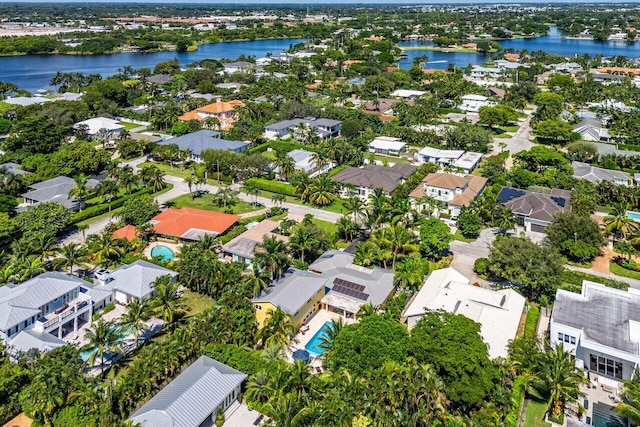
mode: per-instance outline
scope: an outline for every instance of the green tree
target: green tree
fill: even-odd
[[[254,261],[256,265],[267,270],[270,273],[271,281],[281,277],[290,265],[290,261],[287,255],[287,249],[286,244],[272,236],[270,237],[265,236],[261,244],[256,245],[254,248]]]
[[[16,216],[16,220],[18,227],[23,234],[28,235],[32,235],[38,232],[42,232],[55,236],[71,224],[71,211],[65,207],[57,203],[51,202],[45,202],[29,208]]]
[[[451,229],[443,222],[436,218],[430,218],[422,222],[420,229],[420,249],[429,256],[439,258],[448,250],[450,241],[452,240]]]
[[[159,310],[164,322],[173,323],[175,315],[179,310],[181,306],[178,293],[178,286],[169,275],[159,276],[155,281],[153,285],[156,295],[151,305],[151,307]]]
[[[533,102],[537,107],[535,115],[535,120],[538,122],[551,119],[556,119],[562,111],[564,103],[564,98],[560,95],[550,92],[542,92],[535,95]]]
[[[582,262],[591,261],[599,253],[601,248],[605,243],[598,224],[589,217],[578,215],[574,213],[568,212],[566,213],[557,213],[554,217],[553,222],[545,228],[548,242],[560,253],[572,260]]]
[[[135,343],[136,349],[139,345],[139,336],[141,331],[145,330],[148,326],[146,322],[150,317],[151,313],[151,308],[148,300],[144,299],[136,298],[127,305],[127,310],[121,319],[121,323],[124,328],[130,328],[134,331]]]
[[[616,411],[633,422],[631,423],[640,424],[640,371],[635,370],[630,380],[623,381],[623,387],[621,395],[625,399],[616,406]]]
[[[535,131],[537,137],[540,142],[549,142],[555,144],[565,144],[575,139],[577,135],[573,131],[573,127],[568,123],[558,118],[554,119],[549,119],[538,122]]]
[[[89,341],[86,346],[91,352],[87,361],[89,366],[95,365],[96,359],[100,359],[100,375],[104,377],[104,356],[108,353],[124,353],[119,344],[122,332],[119,329],[115,328],[113,323],[104,321],[103,319],[99,319],[85,334],[85,338]]]
[[[394,281],[404,289],[409,289],[416,292],[422,286],[425,277],[429,272],[429,268],[430,268],[428,260],[418,257],[409,257],[404,259],[396,265],[395,270]]]
[[[606,216],[604,220],[605,224],[605,232],[613,235],[616,240],[625,240],[632,236],[635,237],[640,229],[640,226],[626,214],[631,208],[629,203],[617,203],[612,208],[608,216]]]
[[[87,250],[82,246],[78,244],[74,243],[69,243],[63,246],[58,250],[58,254],[63,258],[57,260],[61,266],[67,267],[69,271],[70,276],[73,272],[73,268],[76,264],[82,266],[84,262],[88,261],[87,254]]]
[[[571,161],[588,162],[592,161],[598,157],[598,151],[596,146],[593,142],[583,141],[576,141],[566,146],[568,156]]]
[[[113,200],[118,196],[119,192],[119,188],[116,182],[110,179],[106,179],[101,181],[96,188],[98,194],[108,203],[109,213],[109,220],[112,221],[112,215],[111,208]]]
[[[483,224],[482,218],[478,215],[473,212],[473,210],[463,207],[460,213],[456,222],[457,226],[461,233],[465,238],[471,238],[475,239],[479,236],[481,228]]]
[[[124,223],[138,226],[150,221],[153,216],[159,212],[159,206],[158,204],[151,195],[145,195],[137,198],[126,200],[118,214],[119,217]]]
[[[499,126],[503,126],[518,119],[518,113],[511,107],[504,105],[499,105],[495,106],[487,106],[479,108],[479,123],[487,125],[490,127]]]
[[[276,309],[269,312],[265,319],[263,327],[258,333],[258,337],[262,342],[262,346],[267,345],[273,342],[281,346],[288,344],[295,334],[296,328],[291,320],[289,315],[278,307]]]

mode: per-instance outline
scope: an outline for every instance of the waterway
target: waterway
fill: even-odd
[[[238,42],[226,42],[200,45],[198,50],[193,52],[182,52],[124,53],[105,55],[80,56],[76,55],[29,55],[0,57],[0,80],[13,83],[26,90],[34,92],[40,89],[48,89],[52,77],[58,70],[64,73],[79,72],[86,74],[100,74],[104,77],[117,73],[119,69],[129,65],[136,69],[148,66],[152,70],[157,63],[177,58],[182,66],[205,59],[220,59],[225,58],[234,60],[241,55],[263,57],[268,53],[278,54],[296,44],[306,42],[306,39],[280,39],[276,40],[262,40]]]
[[[67,55],[32,55],[5,57],[0,57],[0,80],[16,83],[21,88],[32,92],[49,88],[49,83],[53,75],[58,71],[64,72],[98,73],[105,77],[116,73],[125,66],[129,65],[136,69],[143,67],[153,68],[157,63],[177,58],[182,66],[205,59],[236,59],[239,55],[262,57],[269,53],[276,54],[288,49],[295,44],[305,42],[305,39],[282,39],[278,40],[263,40],[239,42],[229,42],[201,45],[197,51],[191,52],[124,53],[109,55],[77,56]],[[598,42],[590,40],[564,39],[557,28],[551,27],[548,35],[531,39],[516,39],[499,41],[502,47],[530,51],[544,50],[549,53],[568,56],[579,54],[614,56],[623,55],[633,58],[640,57],[640,42],[631,43],[610,41],[606,42]],[[487,56],[479,53],[445,52],[422,50],[406,51],[408,57],[399,61],[401,68],[407,69],[411,67],[414,58],[426,54],[428,59],[427,68],[446,69],[450,63],[457,67],[465,67],[470,64],[481,64],[487,61]],[[421,46],[420,41],[400,42],[400,46]],[[429,46],[429,42],[422,44]]]
[[[570,39],[562,38],[561,33],[556,27],[551,27],[548,35],[529,39],[515,39],[498,41],[504,49],[526,50],[530,52],[542,50],[548,53],[571,57],[575,55],[588,54],[592,56],[600,55],[607,56],[614,56],[623,55],[632,58],[640,57],[640,42],[631,43],[616,41],[601,42],[584,39]],[[407,69],[412,66],[413,58],[426,54],[428,61],[427,68],[446,69],[450,63],[457,67],[465,67],[471,64],[481,64],[487,61],[488,56],[478,53],[454,52],[443,52],[423,50],[406,51],[408,58],[400,60],[400,68]],[[401,42],[400,46],[407,47],[412,46],[433,45],[429,42],[409,41],[411,42]]]

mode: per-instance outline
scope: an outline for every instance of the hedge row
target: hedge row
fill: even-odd
[[[316,151],[311,147],[307,146],[298,143],[293,140],[279,140],[277,141],[270,141],[251,148],[247,150],[248,154],[258,153],[262,153],[266,151],[270,148],[274,151],[283,151],[287,152],[291,151],[295,149],[304,149],[308,151]]]
[[[562,282],[581,287],[583,280],[586,280],[602,284],[608,287],[625,290],[629,287],[629,284],[619,281],[589,274],[573,270],[565,269],[560,277]]]
[[[515,378],[510,398],[511,408],[505,417],[504,422],[504,427],[516,427],[518,423],[518,419],[521,411],[524,399],[524,384],[525,382],[522,376],[519,376]]]
[[[85,220],[109,212],[109,207],[108,203],[103,203],[86,208],[79,212],[72,214],[72,223],[74,224]],[[113,210],[122,206],[127,200],[139,197],[139,196],[152,193],[152,188],[145,188],[133,193],[122,197],[112,201],[111,208]]]
[[[272,181],[264,179],[258,178],[251,178],[244,181],[247,186],[255,186],[261,190],[284,195],[296,197],[295,188],[289,184],[281,182]]]

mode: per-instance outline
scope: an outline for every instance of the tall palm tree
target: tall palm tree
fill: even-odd
[[[92,367],[95,363],[96,359],[100,358],[100,364],[101,376],[104,377],[104,356],[108,353],[117,353],[122,354],[123,352],[118,343],[121,338],[121,333],[119,329],[114,327],[113,323],[104,321],[103,319],[99,319],[85,334],[85,338],[88,339],[88,344],[85,346],[91,350],[87,363]]]
[[[271,277],[269,273],[265,270],[261,270],[255,266],[253,266],[251,274],[247,275],[243,277],[243,281],[246,286],[252,290],[252,296],[257,297],[262,291],[266,290],[271,282]]]
[[[505,206],[497,205],[493,215],[493,224],[500,229],[501,234],[506,235],[509,230],[515,226],[515,221],[512,210]]]
[[[71,275],[73,271],[73,267],[76,265],[82,265],[87,259],[87,252],[86,248],[81,245],[74,243],[69,243],[62,246],[58,251],[58,253],[62,258],[59,259],[60,265],[69,268],[69,274]]]
[[[337,197],[335,193],[337,187],[334,181],[332,181],[328,175],[321,175],[313,180],[307,190],[307,198],[310,203],[320,206],[325,206],[331,204],[333,200]]]
[[[338,235],[345,240],[351,241],[360,233],[360,228],[356,222],[345,216],[343,216],[338,220],[337,224],[338,231]]]
[[[163,189],[165,184],[164,177],[165,176],[164,172],[155,166],[149,166],[141,169],[141,176],[142,180],[146,186],[151,188],[153,192],[157,192]]]
[[[410,289],[414,291],[417,291],[423,283],[425,275],[429,273],[429,263],[426,259],[419,257],[408,257],[396,265],[394,279],[395,282],[404,289]]]
[[[355,222],[357,222],[359,216],[363,214],[365,210],[365,204],[363,200],[356,196],[352,196],[344,202],[344,206],[348,213],[353,214]]]
[[[289,245],[291,249],[300,255],[300,258],[303,263],[305,262],[305,255],[313,249],[318,245],[318,241],[314,237],[312,233],[305,227],[297,227],[289,240]]]
[[[354,255],[354,262],[356,265],[360,265],[365,267],[369,267],[373,262],[374,258],[374,253],[370,244],[364,243],[358,243],[356,247],[356,251]]]
[[[271,201],[277,206],[282,207],[283,203],[286,202],[287,198],[286,197],[284,194],[279,194],[275,193],[271,198]]]
[[[174,322],[174,317],[180,307],[179,298],[177,291],[178,285],[174,283],[171,277],[167,275],[156,278],[154,282],[153,286],[157,295],[152,304],[154,308],[160,309],[161,314],[164,321],[170,323]]]
[[[124,252],[124,250],[120,245],[117,239],[113,239],[113,234],[107,231],[104,231],[100,234],[94,234],[89,236],[88,243],[89,252],[96,264],[107,267],[114,264]]]
[[[258,333],[258,337],[262,342],[263,346],[268,345],[273,342],[281,346],[288,344],[295,334],[296,328],[292,322],[289,315],[278,307],[267,314],[263,327]]]
[[[258,197],[260,193],[260,189],[257,187],[253,185],[245,185],[243,188],[243,192],[249,196],[249,197],[253,196],[254,197],[254,201],[252,202],[254,205],[257,204],[257,197]]]
[[[139,344],[139,333],[148,327],[146,322],[150,317],[150,306],[148,300],[137,298],[130,302],[127,307],[127,312],[121,317],[121,324],[125,327],[131,328],[134,332],[135,342],[136,349]]]
[[[287,255],[287,249],[286,244],[275,238],[275,236],[264,237],[262,242],[254,247],[254,261],[259,267],[267,270],[270,274],[272,281],[282,276],[284,272],[290,266],[290,261]]]
[[[44,264],[41,258],[37,256],[33,255],[34,256],[28,256],[19,263],[18,268],[19,273],[18,280],[20,282],[27,280],[41,273],[45,272]]]
[[[101,181],[96,188],[97,192],[102,198],[108,202],[109,216],[110,223],[112,219],[112,209],[111,211],[112,201],[119,195],[119,188],[116,182],[110,179],[106,179]]]
[[[283,181],[288,181],[291,176],[295,173],[295,163],[291,157],[287,153],[283,151],[278,151],[276,155],[274,162],[274,166],[279,169],[279,175]]]
[[[325,357],[329,356],[333,348],[333,344],[336,338],[345,326],[343,319],[339,317],[339,319],[331,321],[326,329],[326,333],[319,338],[319,344],[316,346],[323,350],[323,356]]]
[[[90,190],[90,187],[87,186],[88,178],[85,174],[79,174],[73,178],[76,186],[69,191],[68,196],[70,198],[77,197],[78,206],[81,212],[84,205],[84,199],[86,195]]]
[[[31,253],[38,254],[41,260],[43,261],[50,257],[55,255],[58,250],[57,241],[55,237],[47,233],[43,232],[38,232],[29,242]]]
[[[392,268],[395,268],[396,261],[398,257],[407,254],[418,251],[419,247],[413,234],[405,227],[401,225],[394,225],[386,229],[382,229],[386,231],[385,233],[393,254],[392,264]]]
[[[616,412],[617,412],[630,420],[635,424],[640,425],[640,371],[636,369],[632,376],[632,379],[623,381],[623,390],[621,394],[625,401],[619,403],[616,408]]]
[[[604,219],[605,223],[605,231],[608,233],[613,234],[614,238],[618,240],[624,240],[631,236],[636,235],[640,229],[639,225],[635,221],[628,217],[627,213],[631,208],[629,203],[621,204],[623,203],[617,203],[612,208],[609,215]]]
[[[182,182],[188,186],[190,198],[193,199],[193,195],[192,188],[194,184],[195,178],[195,176],[193,175],[187,175]]]

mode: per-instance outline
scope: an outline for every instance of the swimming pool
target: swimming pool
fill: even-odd
[[[614,411],[613,407],[599,403],[595,403],[593,409],[593,416],[591,425],[595,427],[626,427],[627,425],[625,419],[617,415]]]
[[[637,222],[640,222],[640,213],[628,211],[626,216],[633,220]]]
[[[122,325],[117,325],[112,329],[120,334],[120,335],[116,342],[120,342],[129,336],[133,335],[134,328],[131,326],[125,328],[124,329]],[[95,350],[95,348],[90,349],[79,352],[81,359],[86,362]],[[117,353],[109,352],[105,352],[104,356],[104,360],[107,361],[111,359]],[[100,358],[96,357],[96,362],[99,363],[99,359]]]
[[[310,340],[306,343],[305,348],[309,353],[316,357],[321,356],[325,350],[320,347],[321,341],[322,338],[327,336],[330,326],[331,322],[327,320],[323,325],[313,336]]]
[[[165,262],[173,260],[175,255],[174,254],[173,249],[172,251],[169,247],[162,245],[158,245],[151,249],[151,257],[160,256],[162,257],[162,261]]]

